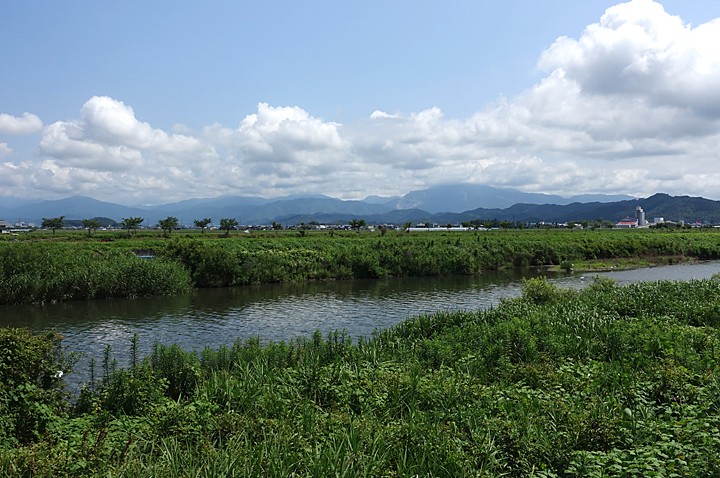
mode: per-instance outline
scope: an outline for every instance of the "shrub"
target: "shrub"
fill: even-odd
[[[556,286],[547,281],[544,277],[537,278],[525,279],[522,284],[522,298],[532,304],[539,305],[547,303],[556,300],[562,296],[561,290]]]
[[[42,434],[49,421],[57,414],[62,414],[66,409],[66,395],[63,390],[61,376],[71,370],[72,357],[64,354],[61,348],[61,338],[58,334],[34,335],[25,329],[3,328],[0,332],[0,443],[17,442],[26,443],[34,440]]]

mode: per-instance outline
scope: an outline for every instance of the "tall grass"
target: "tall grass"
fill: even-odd
[[[471,275],[490,270],[569,264],[575,261],[660,257],[670,260],[719,258],[718,233],[710,231],[669,232],[659,231],[485,231],[481,232],[416,234],[309,234],[304,237],[286,234],[256,234],[226,238],[208,235],[164,239],[157,237],[120,238],[107,242],[92,241],[83,234],[81,241],[66,237],[55,240],[29,240],[18,243],[0,241],[0,303],[41,302],[178,293],[192,287],[218,287],[265,283],[382,277]],[[132,252],[154,253],[158,258],[148,261],[138,260]]]
[[[206,287],[309,280],[411,276],[472,275],[489,270],[554,265],[572,261],[642,257],[697,258],[701,259],[720,258],[719,237],[715,232],[672,233],[652,231],[492,231],[471,233],[404,234],[383,236],[356,234],[349,236],[268,237],[264,236],[242,238],[227,241],[188,239],[176,239],[160,249],[162,254],[180,262],[189,270],[196,287]]]
[[[191,289],[188,273],[177,263],[165,260],[145,260],[135,257],[132,253],[112,250],[95,250],[84,247],[74,247],[68,244],[49,244],[20,243],[3,245],[0,249],[0,304],[37,303],[117,297],[130,297],[179,293]]]
[[[89,384],[72,407],[58,408],[28,446],[6,445],[0,449],[0,473],[14,476],[270,476],[713,476],[720,473],[720,388],[719,279],[681,283],[659,282],[620,287],[609,281],[599,281],[582,291],[562,291],[538,278],[525,282],[522,297],[505,301],[491,310],[435,314],[416,317],[355,344],[341,333],[314,336],[286,343],[236,342],[233,346],[190,353],[171,345],[157,345],[149,356],[137,359],[129,369],[114,368],[110,357],[104,358],[95,383]]]

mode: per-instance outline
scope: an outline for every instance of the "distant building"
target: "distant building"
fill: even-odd
[[[10,224],[5,221],[1,220],[0,221],[0,231],[1,231],[10,230],[8,229],[12,226]]]
[[[630,218],[628,217],[616,223],[615,226],[617,228],[637,228],[639,223],[639,220],[634,218]]]
[[[637,227],[643,227],[648,225],[648,224],[645,217],[645,213],[641,206],[637,205],[635,213],[635,218],[637,221]]]

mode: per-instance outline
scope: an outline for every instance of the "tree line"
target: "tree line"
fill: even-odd
[[[145,219],[142,217],[129,217],[123,219],[118,223],[119,227],[128,231],[128,235],[131,235],[138,230]],[[53,234],[59,229],[63,229],[68,221],[65,220],[65,216],[49,218],[42,218],[41,228],[51,230]],[[180,225],[178,217],[173,216],[169,216],[158,221],[157,227],[163,230],[164,235],[169,236],[173,230],[177,229]],[[238,227],[240,223],[234,218],[221,218],[219,222],[219,229],[226,231],[226,236],[229,235],[230,231]],[[89,235],[103,226],[99,219],[81,219],[82,228],[87,230]],[[193,223],[195,227],[201,229],[202,234],[212,223],[212,218],[204,218],[202,219],[194,219]]]

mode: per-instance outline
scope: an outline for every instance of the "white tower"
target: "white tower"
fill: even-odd
[[[638,226],[643,226],[647,225],[647,222],[645,218],[645,214],[644,211],[641,206],[637,206],[636,209],[635,216],[638,221]]]

